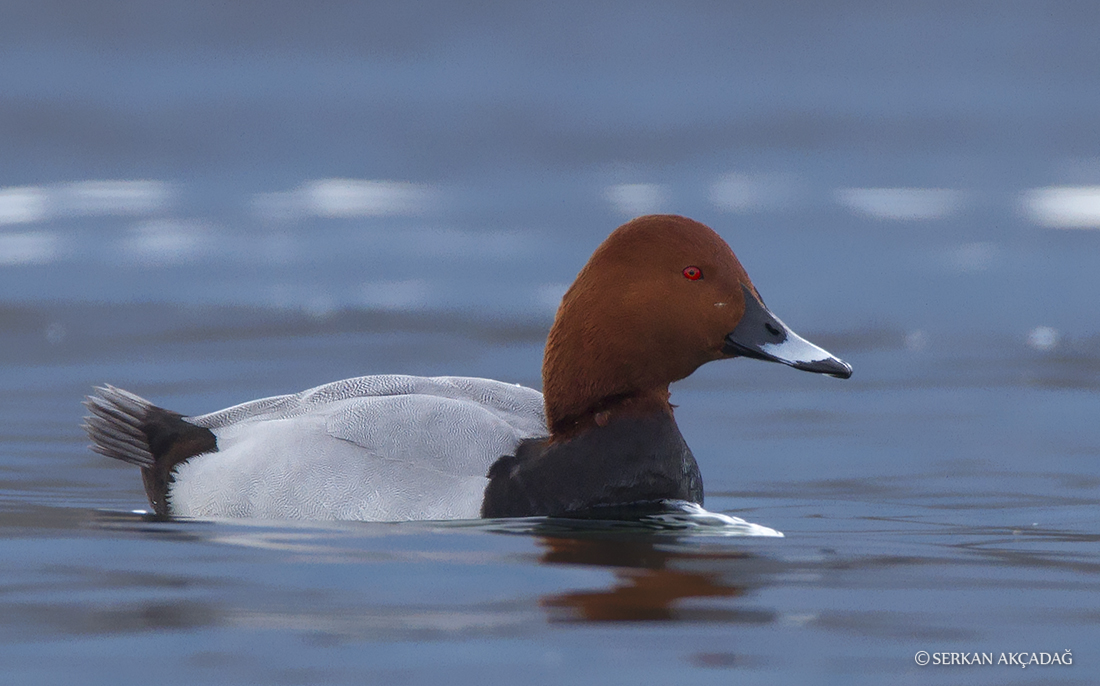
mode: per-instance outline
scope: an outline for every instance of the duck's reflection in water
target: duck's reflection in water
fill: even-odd
[[[759,624],[773,621],[776,613],[754,609],[731,608],[726,604],[687,602],[695,600],[739,597],[766,583],[764,575],[775,563],[750,552],[725,550],[719,551],[681,548],[667,538],[643,537],[624,539],[620,537],[567,538],[542,537],[539,542],[544,549],[540,561],[545,564],[565,564],[608,568],[615,575],[611,588],[574,591],[543,596],[539,604],[547,610],[551,621],[567,622],[706,621],[748,623]]]

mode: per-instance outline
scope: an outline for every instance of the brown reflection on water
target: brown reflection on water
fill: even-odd
[[[539,543],[545,548],[540,560],[543,564],[566,564],[609,568],[614,576],[614,584],[608,589],[576,591],[545,596],[540,601],[540,606],[548,610],[551,621],[569,622],[668,621],[700,620],[763,623],[771,621],[773,613],[720,608],[680,607],[681,602],[689,599],[738,597],[747,593],[748,585],[730,582],[727,562],[753,558],[750,554],[725,552],[719,555],[662,550],[652,539],[572,538],[542,537]],[[706,567],[710,560],[714,569],[686,569],[682,567]]]

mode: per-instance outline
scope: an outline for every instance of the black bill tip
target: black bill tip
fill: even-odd
[[[852,376],[853,370],[851,365],[836,357],[832,357],[826,359],[808,362],[798,362],[791,364],[792,367],[800,370],[822,374],[842,379],[847,379]]]

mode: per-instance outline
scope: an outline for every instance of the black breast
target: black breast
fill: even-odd
[[[604,427],[590,429],[570,440],[550,444],[547,439],[529,439],[521,443],[515,454],[500,458],[490,467],[481,513],[484,518],[539,516],[583,515],[589,510],[675,499],[703,504],[702,479],[696,462],[671,416],[662,414],[654,417],[619,417]]]

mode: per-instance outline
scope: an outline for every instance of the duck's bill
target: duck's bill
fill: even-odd
[[[785,364],[797,369],[846,379],[852,375],[852,367],[832,354],[797,335],[771,312],[748,287],[742,285],[745,302],[745,312],[735,330],[726,336],[723,351],[726,355],[747,357]]]

